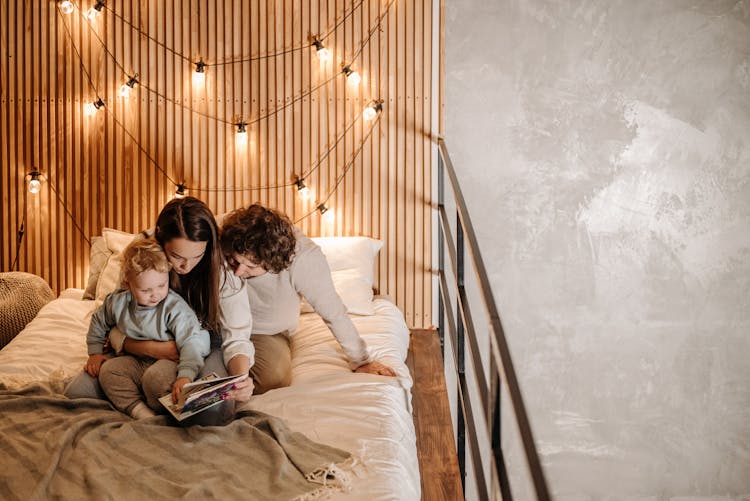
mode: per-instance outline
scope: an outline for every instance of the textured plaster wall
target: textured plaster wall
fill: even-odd
[[[548,479],[557,500],[661,500],[750,499],[750,1],[694,1],[446,0],[445,137],[467,197],[514,356]]]

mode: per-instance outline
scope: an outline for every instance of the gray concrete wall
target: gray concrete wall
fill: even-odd
[[[750,499],[750,1],[689,1],[446,0],[445,137],[471,208],[515,360],[548,478],[556,499],[585,500]]]

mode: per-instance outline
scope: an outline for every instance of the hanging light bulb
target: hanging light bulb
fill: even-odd
[[[370,103],[363,111],[362,115],[364,119],[369,121],[373,119],[377,116],[378,112],[382,111],[383,105],[383,100],[375,100]]]
[[[41,183],[40,179],[41,173],[37,171],[33,171],[29,173],[30,179],[28,185],[28,191],[33,194],[37,194],[41,188]]]
[[[298,178],[295,182],[295,184],[298,194],[302,200],[306,200],[310,198],[311,193],[309,188],[305,184],[301,178]]]
[[[317,210],[321,213],[322,218],[325,222],[329,223],[333,221],[335,217],[334,211],[333,211],[326,206],[325,203],[321,203],[317,206]]]
[[[181,183],[177,185],[177,188],[174,197],[180,199],[185,197],[187,188],[184,184]]]
[[[247,146],[248,139],[247,128],[246,130],[247,122],[240,121],[234,124],[237,128],[235,139],[237,148],[243,148]]]
[[[68,0],[65,0],[58,2],[58,4],[61,12],[64,14],[70,14],[74,10],[74,6],[72,2]]]
[[[90,21],[94,21],[98,16],[101,12],[105,5],[104,1],[100,0],[97,0],[94,6],[88,9],[86,16]]]
[[[193,82],[194,86],[201,87],[205,85],[206,77],[205,67],[207,66],[205,62],[201,58],[198,62],[194,63],[196,67],[193,73]]]
[[[88,103],[84,106],[84,112],[86,116],[92,116],[105,104],[102,99],[97,97],[96,101]]]
[[[317,55],[321,62],[325,62],[331,59],[331,53],[329,49],[325,47],[321,41],[317,37],[313,41],[313,46],[315,47]]]
[[[118,93],[119,97],[128,98],[129,95],[134,86],[138,83],[137,76],[138,78],[138,73],[129,78],[128,81],[121,86]]]
[[[342,71],[346,76],[348,83],[355,86],[359,84],[361,80],[359,73],[351,69],[349,65],[345,65]]]

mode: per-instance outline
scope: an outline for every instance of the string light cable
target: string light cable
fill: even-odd
[[[255,187],[225,188],[212,188],[190,187],[173,179],[158,163],[109,108],[105,104],[104,109],[113,120],[136,145],[138,148],[146,157],[164,176],[170,183],[177,187],[182,184],[185,189],[200,192],[240,192],[255,191],[288,187],[296,185],[294,182],[280,184]],[[91,87],[97,95],[100,95],[96,87],[90,74],[83,63],[82,57],[73,39],[69,28],[63,19],[62,23],[69,38],[74,51],[79,60],[79,65],[84,72]],[[302,175],[302,179],[306,178],[314,171],[319,168],[323,161],[345,136],[348,131],[354,126],[358,118],[359,114],[354,121],[348,125],[344,132],[336,141],[333,147],[329,149],[317,163]],[[247,122],[229,122],[232,126],[247,125],[259,122],[263,117]],[[336,73],[330,78],[316,87],[316,89],[326,84],[331,80],[337,77]]]
[[[299,95],[283,105],[264,115],[249,121],[248,125],[256,123],[275,115],[294,105],[301,100],[311,95],[324,86],[331,82],[340,74],[344,74],[344,72],[339,73],[333,73],[333,75],[321,83],[303,92]],[[141,82],[138,82],[139,87],[172,104],[197,115],[228,125],[235,125],[233,122],[213,116],[190,107],[167,96],[153,89]],[[354,61],[358,58],[365,46],[367,46],[375,32],[379,31],[383,20],[396,0],[391,0],[384,11],[378,18],[374,27],[369,30],[368,35],[360,44],[351,59],[349,63],[344,66],[350,69]],[[108,48],[105,42],[93,28],[90,21],[87,17],[83,16],[84,20],[90,27],[92,32],[104,50],[113,61],[124,74],[128,74],[127,70],[119,62],[116,57]],[[198,64],[191,61],[191,65]],[[69,37],[71,36],[68,30]],[[72,36],[71,43],[73,43]]]
[[[134,24],[116,11],[105,5],[104,8],[115,17],[127,25],[141,36],[161,47],[168,52],[181,59],[192,64],[196,63],[159,40],[142,31],[139,25]],[[244,58],[238,59],[232,59],[225,61],[217,61],[210,63],[205,63],[206,67],[238,64],[260,60],[278,57],[309,48],[311,43],[304,44],[277,52]],[[364,0],[359,0],[349,11],[344,13],[340,20],[331,28],[322,35],[317,38],[321,43],[339,28],[364,2]]]
[[[101,106],[112,119],[121,129],[137,146],[140,152],[144,154],[149,161],[156,167],[171,184],[177,186],[180,184],[175,180],[158,164],[133,135],[117,117],[111,109],[104,102]],[[83,59],[77,46],[74,42],[70,29],[63,18],[62,24],[69,38],[71,46],[79,61],[79,65],[86,77],[90,86],[98,97],[100,94],[89,72],[83,63]]]
[[[341,174],[337,179],[334,185],[325,198],[319,200],[315,208],[294,221],[294,225],[309,217],[317,211],[323,213],[331,209],[326,204],[337,191],[338,187],[345,177],[356,161],[368,140],[371,136],[376,127],[374,126],[380,121],[380,115],[379,115],[365,136],[361,141],[357,149],[348,164],[346,165]],[[320,210],[322,205],[324,210]]]

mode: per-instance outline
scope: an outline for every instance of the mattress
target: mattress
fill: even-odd
[[[335,493],[332,500],[419,500],[420,485],[415,435],[411,413],[411,378],[405,363],[409,340],[409,332],[401,313],[395,305],[384,299],[374,299],[375,315],[352,316],[352,320],[377,359],[393,367],[399,376],[395,378],[352,373],[337,342],[318,315],[313,313],[301,314],[299,328],[292,336],[292,385],[253,398],[241,407],[261,411],[284,419],[292,429],[303,433],[313,440],[349,451],[361,462],[350,493]],[[9,388],[18,388],[35,381],[46,382],[60,392],[67,379],[80,372],[87,357],[85,338],[91,314],[98,302],[81,299],[83,291],[69,288],[42,309],[34,320],[10,343],[0,351],[0,380]]]

